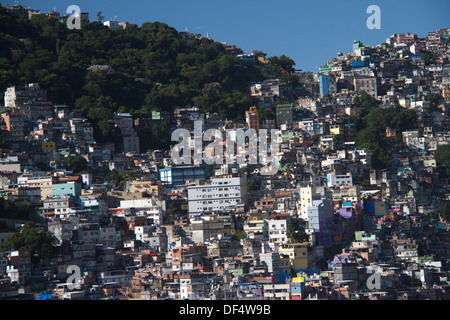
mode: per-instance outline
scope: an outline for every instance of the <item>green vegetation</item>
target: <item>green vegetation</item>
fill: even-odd
[[[279,56],[281,57],[274,56],[269,58],[269,66],[274,73],[276,77],[281,77],[284,75],[288,75],[292,74],[295,70],[293,66],[296,65],[294,61],[288,57],[284,55]]]
[[[10,86],[36,82],[47,90],[49,98],[56,104],[66,104],[91,121],[95,129],[94,136],[99,141],[119,142],[120,131],[111,122],[114,112],[129,112],[136,117],[151,117],[152,110],[169,111],[176,106],[198,106],[202,112],[218,112],[222,118],[237,119],[244,109],[256,104],[256,99],[247,93],[248,82],[265,80],[269,77],[282,76],[288,77],[292,75],[294,62],[286,56],[269,58],[269,67],[242,64],[239,58],[229,56],[221,43],[206,38],[186,40],[180,36],[177,30],[162,22],[145,22],[140,27],[131,23],[124,29],[111,30],[100,22],[104,18],[99,11],[96,22],[83,22],[80,30],[69,30],[65,23],[41,16],[35,16],[31,19],[15,17],[0,6],[0,90],[2,94]],[[167,141],[162,138],[168,128],[168,124],[162,124],[157,128],[149,128],[143,133],[150,136],[143,147],[167,147]]]
[[[262,231],[263,233],[264,238],[267,239],[269,238],[269,225],[267,220],[264,220],[263,225]]]
[[[77,156],[70,156],[65,159],[66,164],[68,169],[74,172],[75,173],[82,172],[80,171],[86,170],[87,166],[87,161],[84,157],[76,155]]]
[[[448,222],[449,220],[450,222],[450,204],[449,204],[446,202],[441,202],[440,205],[440,215],[442,218],[443,219]]]
[[[362,107],[362,112],[360,116],[352,119],[356,123],[358,130],[358,134],[355,141],[359,148],[366,148],[371,150],[373,154],[373,167],[378,169],[383,168],[389,168],[393,165],[392,150],[394,145],[400,142],[401,136],[401,132],[407,130],[416,128],[417,115],[413,110],[409,110],[397,105],[393,107],[384,108],[378,107],[378,102],[375,98],[364,92],[362,94],[354,98],[354,103]],[[385,133],[387,126],[397,132],[397,137],[386,137]]]
[[[444,177],[450,178],[450,167],[449,169],[450,161],[450,145],[439,145],[437,149],[434,154],[434,157],[441,177],[446,178]]]
[[[50,232],[42,232],[36,228],[36,226],[32,223],[26,223],[19,232],[15,233],[9,238],[8,242],[4,244],[3,249],[8,250],[14,249],[15,250],[30,250],[31,256],[31,262],[35,264],[45,259],[53,257],[56,251],[56,246],[58,242],[57,238],[53,236]]]
[[[421,59],[426,65],[431,64],[429,63],[433,60],[433,56],[428,52],[422,52],[421,55]]]
[[[14,202],[10,200],[0,197],[0,218],[7,219],[13,219],[32,220],[36,221],[39,220],[37,213],[28,201],[18,202]]]
[[[243,239],[247,238],[247,235],[245,231],[241,230],[237,230],[232,234],[226,236],[230,236],[232,241],[239,241]]]
[[[300,243],[307,242],[310,240],[304,229],[300,227],[296,224],[292,223],[287,226],[287,234],[290,241],[290,242],[295,243]]]
[[[125,188],[127,180],[128,181],[130,181],[138,179],[138,174],[134,172],[119,172],[115,170],[111,170],[113,171],[109,171],[109,173],[107,177],[107,181],[114,184],[114,188],[117,189],[123,190]]]
[[[436,106],[445,99],[440,94],[436,93],[430,93],[428,94],[427,95],[426,100],[430,101],[432,105]]]
[[[169,146],[170,142],[170,135],[166,134],[169,131],[170,125],[168,121],[164,120],[157,124],[150,126],[146,126],[143,130],[143,135],[146,137],[140,141],[142,150],[149,150],[147,149],[160,150],[165,149]]]

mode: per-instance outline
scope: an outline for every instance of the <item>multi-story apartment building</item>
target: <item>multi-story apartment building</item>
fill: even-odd
[[[31,280],[31,258],[29,250],[17,250],[9,253],[8,258],[7,256],[8,261],[7,266],[7,275],[11,278],[11,282],[17,282],[18,285],[24,285]]]
[[[18,178],[18,185],[23,186],[25,186],[31,188],[39,188],[41,192],[41,199],[44,200],[48,198],[52,193],[52,177],[50,176],[42,176],[26,175],[22,175],[22,176]]]
[[[284,215],[275,215],[275,217],[267,220],[268,224],[269,243],[272,248],[274,248],[278,245],[287,243],[289,239],[287,234],[289,219],[290,221],[290,217],[288,214]]]
[[[208,181],[200,180],[195,184],[187,187],[188,195],[188,210],[190,215],[200,214],[204,212],[218,212],[225,211],[232,208],[245,205],[247,200],[247,182],[246,175],[225,175],[223,176],[213,177]]]
[[[134,129],[132,116],[128,113],[114,113],[114,121],[121,131],[123,138],[123,152],[125,153],[132,152],[136,153],[140,153],[139,137]]]
[[[320,200],[321,198],[321,194],[317,191],[316,187],[303,187],[301,188],[300,189],[300,195],[299,202],[296,206],[300,209],[299,210],[298,214],[300,218],[306,221],[308,221],[308,207],[312,205],[314,199],[315,200]]]
[[[307,245],[303,244],[295,243],[285,244],[278,247],[278,251],[280,255],[285,255],[289,257],[291,266],[294,270],[298,270],[307,269],[309,265],[308,262],[308,252]]]
[[[38,83],[31,83],[23,86],[9,87],[5,92],[4,100],[6,108],[11,108],[16,111],[26,119],[32,120],[39,116],[40,117],[48,118],[52,116],[53,112],[53,106],[51,102],[47,100],[47,95],[46,91],[41,89]]]
[[[161,182],[163,186],[170,187],[176,187],[184,185],[188,182],[193,182],[199,179],[206,179],[205,167],[178,166],[176,167],[172,167],[164,168],[159,170],[159,177]]]
[[[337,175],[334,173],[329,173],[331,174],[327,174],[327,186],[331,188],[333,187],[340,186],[349,186],[353,185],[352,176],[351,172],[344,175]]]
[[[257,131],[259,130],[259,123],[258,112],[256,107],[250,107],[250,110],[245,112],[246,122],[246,123],[249,129],[253,129]]]
[[[23,116],[19,114],[16,109],[16,112],[12,113],[2,113],[1,116],[5,125],[6,130],[8,133],[6,140],[6,141],[11,142],[20,142],[24,141],[24,120]]]

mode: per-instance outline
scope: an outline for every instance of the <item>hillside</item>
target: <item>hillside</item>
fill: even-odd
[[[106,140],[112,132],[106,121],[112,118],[114,112],[128,112],[137,117],[150,117],[152,110],[168,111],[175,106],[198,106],[202,112],[214,111],[224,118],[236,119],[242,116],[242,110],[254,104],[254,100],[247,92],[247,84],[252,81],[260,81],[276,75],[278,70],[273,73],[267,68],[255,65],[243,65],[240,60],[227,54],[222,44],[206,38],[188,40],[182,37],[176,29],[160,22],[148,22],[138,26],[130,23],[125,29],[112,30],[97,21],[87,23],[83,22],[80,30],[69,30],[65,23],[41,16],[35,16],[31,19],[17,17],[0,7],[0,89],[1,95],[10,86],[36,82],[47,90],[49,98],[56,104],[66,104],[91,121],[97,129],[96,136],[99,141]],[[278,61],[278,57],[271,57],[271,62]]]

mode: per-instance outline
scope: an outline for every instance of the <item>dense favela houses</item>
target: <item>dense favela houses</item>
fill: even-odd
[[[71,300],[257,300],[444,300],[450,298],[450,202],[448,175],[450,96],[450,28],[429,32],[424,38],[414,34],[394,34],[378,45],[368,46],[359,40],[349,44],[350,52],[331,59],[314,73],[295,71],[295,86],[276,78],[247,83],[247,95],[256,99],[240,111],[239,120],[223,119],[216,114],[175,100],[170,111],[153,110],[150,118],[122,110],[111,113],[111,120],[94,122],[70,106],[53,103],[46,93],[47,83],[21,83],[5,88],[1,116],[0,299]],[[174,143],[152,149],[147,148],[150,128],[166,128],[169,135],[176,129],[185,129],[194,138],[196,121],[224,137],[241,130],[249,137],[235,148],[247,154],[245,162],[230,161],[175,164],[172,154]],[[249,161],[253,141],[250,131],[260,135],[271,128],[280,133],[268,139],[264,152],[276,145],[279,163],[255,163]],[[225,52],[245,65],[265,66],[270,63],[264,57],[245,54],[237,46],[224,44]],[[216,159],[226,160],[230,155],[222,139],[223,155],[202,146],[198,149],[204,161],[212,151]],[[203,37],[186,31],[179,34],[183,40],[194,41]],[[118,138],[111,142],[97,132],[97,125]],[[8,11],[21,15],[33,14],[19,6],[13,6]],[[19,245],[28,238],[36,239],[35,246],[25,249]],[[123,30],[114,21],[104,24],[109,28]],[[263,174],[270,164],[276,168],[272,175]],[[222,90],[219,84],[211,84],[211,90]],[[71,270],[80,270],[75,280]],[[212,142],[203,136],[203,143]]]

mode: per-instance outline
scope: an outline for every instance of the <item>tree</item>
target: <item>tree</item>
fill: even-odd
[[[67,157],[65,161],[66,161],[67,168],[75,173],[82,172],[80,171],[86,170],[87,166],[87,161],[84,157],[77,155],[73,156],[71,156]]]
[[[450,145],[439,145],[434,154],[435,162],[436,160],[436,165],[438,166],[441,176],[445,177],[450,178],[450,167],[449,169],[450,161]]]
[[[371,150],[373,154],[373,164],[374,168],[389,168],[393,163],[392,151],[393,146],[397,141],[391,138],[387,138],[384,133],[387,127],[394,129],[398,132],[416,128],[417,114],[412,110],[405,109],[399,105],[387,108],[377,108],[378,102],[375,98],[363,92],[359,99],[353,100],[363,106],[363,117],[359,119],[352,119],[357,121],[359,131],[355,140],[356,144],[359,148],[366,148]]]
[[[249,181],[248,180],[247,190],[250,191],[256,191],[260,189],[260,185],[258,184],[253,183],[255,182]]]
[[[442,201],[440,205],[440,215],[442,218],[443,219],[448,222],[449,220],[450,222],[450,205],[446,202]]]
[[[267,53],[262,52],[264,51],[259,50],[255,50],[254,49],[253,54],[256,57],[254,58],[262,57],[266,57],[267,55]]]
[[[290,74],[294,72],[295,70],[294,66],[295,62],[290,58],[285,55],[281,55],[280,57],[276,56],[270,57],[269,60],[269,64],[268,62],[269,67],[274,73],[276,76],[280,77],[283,75]]]
[[[438,222],[439,220],[439,213],[435,211],[431,211],[433,212],[430,212],[429,216],[430,218],[430,222],[433,223]]]
[[[430,53],[426,52],[422,52],[421,55],[421,60],[427,65],[431,62],[432,58],[432,55]]]
[[[379,102],[379,101],[376,100],[376,98],[364,91],[362,91],[359,98],[360,105],[362,106],[363,110],[363,114],[367,114],[369,111],[378,106]],[[358,98],[357,100],[355,96],[354,101],[358,102]]]
[[[123,188],[125,184],[125,178],[124,173],[121,173],[115,170],[112,170],[108,176],[107,179],[108,181],[113,183],[115,188]]]
[[[416,241],[418,253],[419,256],[425,256],[427,252],[427,244],[425,240],[423,239],[417,239]]]
[[[99,11],[97,14],[97,21],[102,22],[102,21],[104,18],[104,16],[102,16],[102,11]]]
[[[170,146],[171,138],[169,134],[169,130],[170,126],[168,121],[164,120],[159,123],[151,126],[152,127],[145,127],[141,135],[140,144],[141,142],[141,150],[146,150],[150,149],[154,150],[158,149],[159,150],[167,150]]]
[[[281,171],[283,176],[287,182],[290,179],[294,179],[294,172],[292,164],[288,164],[284,166],[283,166]]]
[[[268,120],[274,120],[276,119],[276,115],[274,111],[270,109],[266,108],[262,108],[258,110],[258,117],[259,121]]]
[[[52,233],[48,232],[39,231],[33,223],[27,223],[21,228],[20,232],[14,233],[9,239],[7,243],[5,243],[3,248],[7,250],[30,250],[32,263],[36,264],[42,261],[43,259],[52,258],[56,252],[56,245],[58,244],[58,240]]]
[[[243,239],[247,238],[247,235],[245,231],[241,230],[236,230],[231,236],[231,240],[235,241],[239,241]]]
[[[36,211],[33,207],[28,201],[16,202],[11,201],[11,200],[0,197],[0,218],[15,219],[20,219],[38,221],[40,217],[36,213]]]
[[[291,223],[287,226],[287,235],[291,242],[296,243],[300,243],[309,241],[309,237],[306,233],[304,229],[299,227],[297,224]]]
[[[436,106],[444,99],[441,94],[435,93],[430,93],[426,95],[426,100],[431,102],[432,105]]]
[[[262,230],[264,238],[267,239],[269,238],[269,224],[267,220],[264,220]]]

